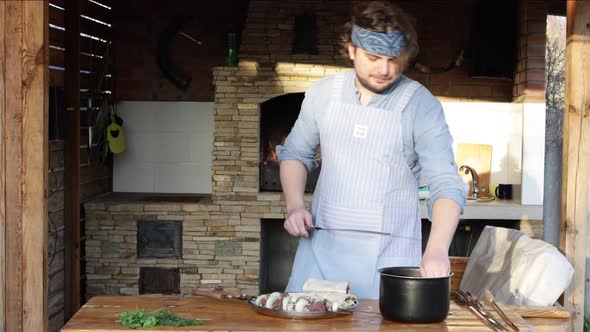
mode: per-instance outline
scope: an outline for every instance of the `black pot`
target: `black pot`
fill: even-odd
[[[379,298],[380,312],[385,319],[399,322],[414,323],[431,323],[443,321],[448,315],[450,304],[450,295],[451,275],[447,277],[431,278],[425,278],[420,276],[420,272],[418,267],[389,267],[380,269],[380,294]]]

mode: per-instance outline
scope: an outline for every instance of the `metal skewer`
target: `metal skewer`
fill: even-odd
[[[455,291],[455,297],[460,304],[467,305],[474,314],[481,320],[483,317],[484,321],[489,328],[490,323],[495,331],[509,331],[504,325],[494,318],[492,314],[483,306],[479,300],[468,292],[464,292],[459,289]]]
[[[321,226],[314,226],[313,229],[316,230],[338,231],[342,231],[355,232],[371,234],[382,235],[391,235],[390,233],[375,231],[366,230],[352,229],[344,229],[336,228],[338,229],[319,227]]]
[[[519,328],[515,325],[513,321],[509,319],[507,315],[504,312],[498,305],[496,302],[494,297],[490,291],[486,289],[484,292],[484,295],[486,299],[486,301],[490,303],[494,309],[504,321],[505,322],[515,331],[519,331]]]

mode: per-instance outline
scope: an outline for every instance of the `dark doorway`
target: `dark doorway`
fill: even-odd
[[[180,294],[180,274],[178,268],[167,268],[145,267],[140,267],[139,290],[139,294]]]
[[[260,294],[270,293],[276,291],[284,291],[287,285],[290,275],[297,247],[299,242],[299,239],[290,235],[283,229],[283,219],[261,219],[261,226],[260,255],[260,265],[259,284]]]

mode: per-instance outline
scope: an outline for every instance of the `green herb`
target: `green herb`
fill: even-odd
[[[135,329],[141,327],[154,327],[158,325],[157,317],[152,313],[148,312],[142,309],[134,311],[128,312],[123,312],[119,314],[119,320],[116,322],[120,322],[124,326]]]
[[[171,326],[179,327],[188,326],[195,326],[204,324],[201,320],[194,320],[182,318],[167,310],[162,311],[158,310],[152,312],[148,312],[142,309],[128,312],[120,312],[118,321],[124,326],[134,329],[142,327]]]
[[[201,325],[204,323],[200,320],[185,319],[177,316],[171,312],[167,310],[160,312],[156,317],[159,325],[166,326],[174,326],[178,327],[189,326],[194,326]]]
[[[584,321],[584,329],[583,327],[584,332],[590,332],[590,318],[586,318]]]

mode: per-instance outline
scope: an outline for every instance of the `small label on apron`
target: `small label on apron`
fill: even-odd
[[[353,131],[353,137],[357,138],[366,139],[368,135],[368,126],[366,125],[362,125],[356,124]]]

